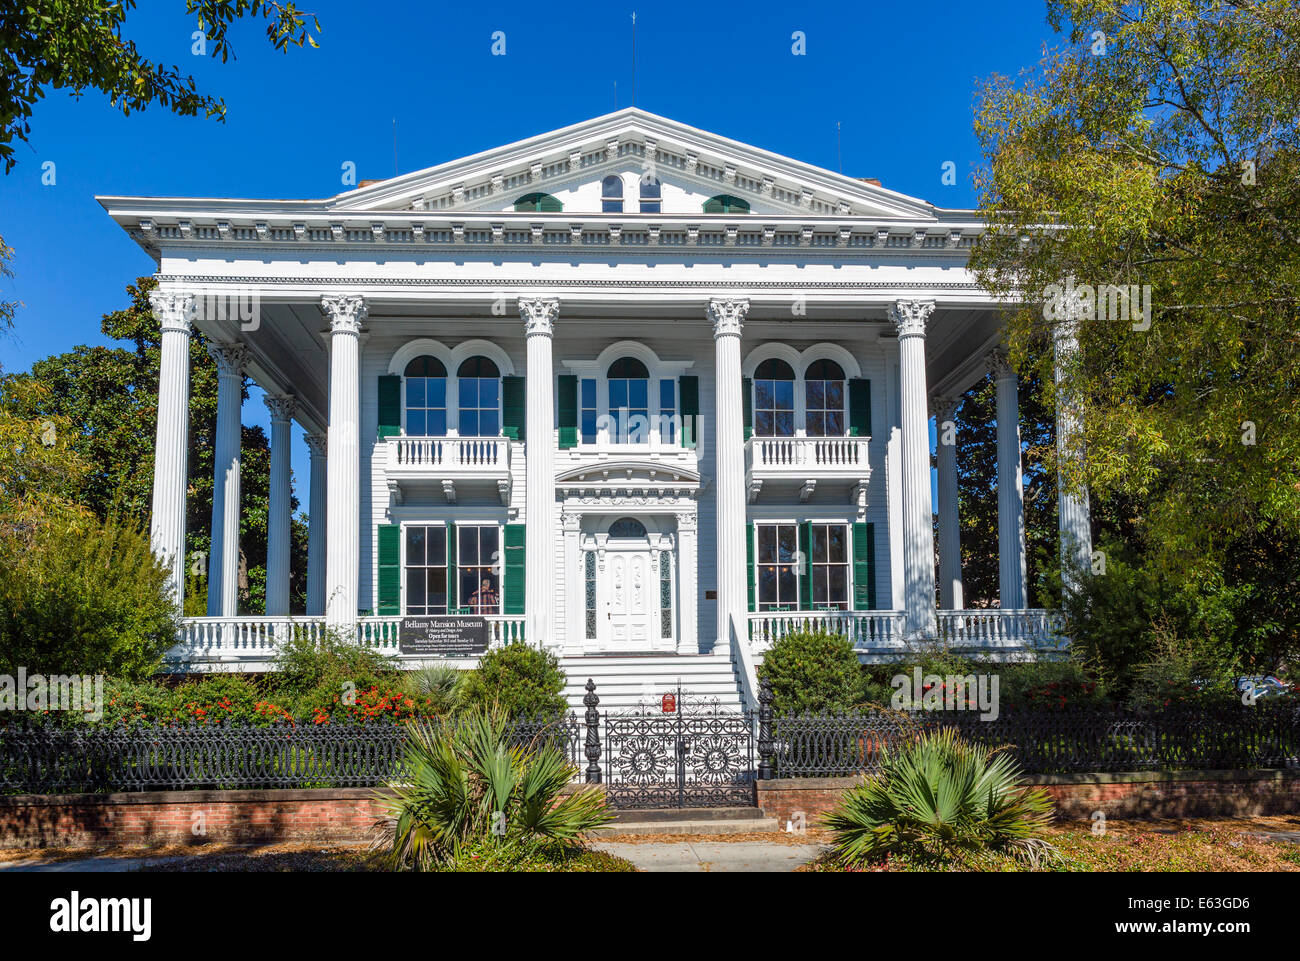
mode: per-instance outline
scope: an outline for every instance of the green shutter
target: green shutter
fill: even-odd
[[[394,375],[383,375],[378,378],[378,437],[382,439],[387,437],[399,435],[401,431],[401,377]]]
[[[447,590],[447,605],[449,614],[458,612],[457,532],[454,523],[449,522],[446,526]]]
[[[578,443],[577,377],[573,375],[559,375],[557,393],[559,438],[558,447],[563,450],[576,447]]]
[[[503,613],[508,614],[521,615],[525,613],[526,555],[525,524],[506,524],[504,532],[504,568]]]
[[[401,525],[378,525],[377,530],[378,560],[378,583],[377,614],[382,615],[401,615]]]
[[[872,433],[871,419],[870,380],[864,379],[851,379],[848,384],[849,396],[849,436],[869,437]]]
[[[874,542],[874,523],[854,523],[853,528],[853,610],[875,610],[876,604]]]
[[[516,376],[504,376],[502,380],[502,401],[503,405],[502,436],[514,440],[523,440],[525,436],[526,404],[525,378]]]
[[[811,590],[812,578],[811,559],[812,549],[811,522],[805,521],[798,524],[798,542],[803,564],[800,572],[799,595],[799,606],[801,610],[812,610],[812,594]]]
[[[749,523],[746,528],[747,563],[748,609],[752,612],[756,610],[756,583],[755,560],[755,524]]]
[[[680,410],[682,422],[681,443],[684,448],[696,448],[698,444],[699,392],[698,377],[693,375],[679,376]]]
[[[753,401],[752,380],[748,378],[742,378],[743,420],[744,433],[742,438],[746,441],[753,436]]]

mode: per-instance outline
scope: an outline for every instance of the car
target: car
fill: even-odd
[[[1249,700],[1281,697],[1295,692],[1293,686],[1273,675],[1267,675],[1242,676],[1234,679],[1234,689],[1243,696],[1243,700],[1247,699],[1246,695],[1250,692]]]

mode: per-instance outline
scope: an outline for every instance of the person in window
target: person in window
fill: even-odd
[[[479,589],[473,593],[469,599],[469,606],[471,613],[483,615],[498,613],[499,605],[499,596],[490,578],[484,577],[481,581]]]

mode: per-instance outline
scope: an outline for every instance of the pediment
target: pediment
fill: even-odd
[[[866,217],[877,219],[937,220],[935,208],[927,202],[635,109],[631,108],[465,158],[350,190],[326,202],[326,208],[341,213],[355,211],[508,212],[523,195],[538,193],[558,198],[564,212],[583,216],[601,213],[601,182],[613,173],[626,181],[624,215],[643,217],[629,190],[642,177],[657,178],[663,185],[662,215],[694,213],[704,216],[703,201],[723,194],[747,203],[750,214],[775,216]],[[736,214],[716,214],[734,220]]]
[[[559,468],[556,475],[556,487],[611,490],[697,488],[700,484],[700,471],[687,466],[684,459],[675,458],[670,462],[631,457],[617,459],[593,461],[584,459],[577,465]]]

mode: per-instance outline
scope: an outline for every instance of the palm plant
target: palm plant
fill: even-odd
[[[438,716],[445,716],[455,713],[461,704],[460,685],[463,672],[454,667],[444,664],[436,664],[413,671],[406,675],[404,686],[409,693],[416,697],[427,701],[431,710]]]
[[[883,751],[880,773],[862,785],[845,793],[838,806],[826,815],[823,822],[834,834],[839,858],[855,866],[893,853],[928,863],[956,862],[967,865],[969,856],[991,851],[1004,853],[1035,866],[1056,856],[1056,850],[1041,836],[1053,816],[1054,804],[1045,790],[1020,787],[1021,772],[1016,762],[1000,749],[990,749],[964,741],[951,729],[925,733],[898,749]]]
[[[475,709],[452,721],[412,724],[405,751],[406,783],[389,785],[390,793],[383,797],[387,815],[379,822],[380,838],[393,869],[429,870],[451,863],[461,849],[469,845],[498,844],[526,855],[546,846],[569,850],[580,846],[585,832],[611,821],[603,792],[584,787],[562,797],[561,792],[579,772],[559,750],[538,738],[523,746],[509,744],[510,721],[499,708]]]

